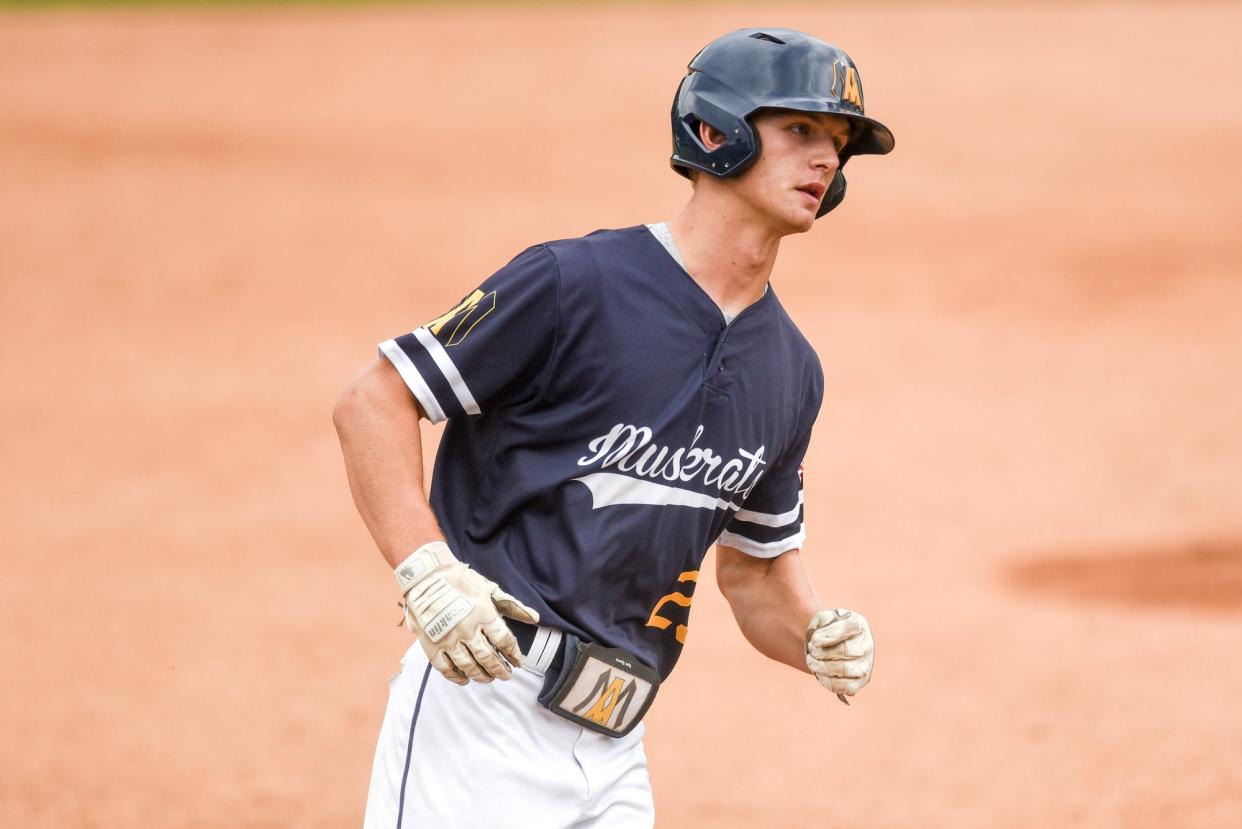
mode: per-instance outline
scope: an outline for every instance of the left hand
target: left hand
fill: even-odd
[[[835,694],[853,696],[867,684],[871,676],[874,658],[874,641],[868,622],[862,614],[846,609],[826,609],[819,612],[811,619],[806,632],[806,664],[822,686]]]

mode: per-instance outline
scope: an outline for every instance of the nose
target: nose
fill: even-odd
[[[817,147],[811,161],[811,165],[814,169],[829,174],[835,173],[839,167],[840,163],[838,154],[833,143],[829,142]]]

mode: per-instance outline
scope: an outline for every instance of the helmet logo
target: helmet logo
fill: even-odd
[[[861,90],[856,71],[854,67],[847,64],[833,62],[833,72],[832,95],[841,101],[850,103],[861,111],[864,109]]]

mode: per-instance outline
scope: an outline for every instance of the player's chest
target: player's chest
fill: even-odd
[[[568,339],[562,346],[573,349],[574,359],[562,359],[551,397],[564,415],[564,435],[583,448],[579,459],[584,466],[618,467],[620,472],[702,481],[709,490],[725,473],[760,470],[795,438],[805,396],[796,367],[766,348],[762,328],[741,319],[714,332],[675,315],[600,322]]]

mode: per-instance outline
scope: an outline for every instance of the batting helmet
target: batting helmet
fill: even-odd
[[[840,115],[851,121],[851,137],[839,156],[840,164],[817,213],[817,219],[836,207],[844,197],[847,183],[841,169],[852,155],[889,153],[895,145],[890,129],[865,115],[862,88],[855,64],[843,50],[809,35],[794,30],[746,28],[727,34],[709,44],[695,56],[679,86],[672,108],[673,153],[669,164],[688,179],[692,168],[717,177],[735,176],[753,163],[760,153],[759,137],[748,119],[760,109],[771,108]],[[705,122],[727,136],[725,144],[711,151],[700,141],[699,124]]]

